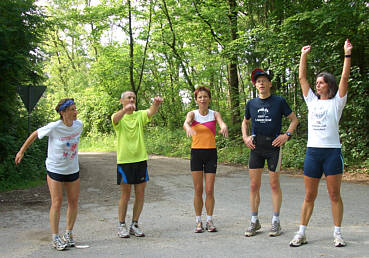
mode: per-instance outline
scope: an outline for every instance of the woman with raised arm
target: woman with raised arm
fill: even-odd
[[[306,155],[304,163],[305,198],[302,206],[299,230],[291,241],[289,246],[296,247],[307,243],[305,231],[314,208],[314,202],[317,196],[319,183],[323,173],[325,174],[327,187],[331,203],[331,207],[334,225],[334,243],[336,247],[341,247],[346,245],[342,237],[341,230],[341,224],[343,216],[343,205],[340,193],[341,183],[343,171],[343,160],[338,128],[343,109],[347,100],[348,80],[350,72],[352,45],[347,39],[344,45],[344,61],[341,79],[338,88],[335,78],[332,74],[325,72],[319,73],[316,79],[315,94],[310,87],[306,77],[306,68],[307,56],[312,46],[304,46],[301,51],[301,55],[299,71],[299,80],[304,98],[308,108],[308,138]]]
[[[205,206],[207,214],[206,230],[209,232],[216,232],[217,230],[213,222],[213,214],[215,201],[214,196],[214,187],[217,164],[217,153],[215,136],[216,134],[216,124],[218,124],[220,128],[220,132],[223,136],[228,137],[228,131],[227,126],[223,121],[219,112],[209,109],[209,105],[211,100],[211,95],[210,90],[206,87],[199,87],[194,92],[196,105],[197,104],[199,109],[188,112],[183,127],[188,137],[192,137],[191,156],[190,164],[191,168],[194,187],[194,206],[196,217],[196,226],[194,232],[197,233],[202,233],[204,230],[202,223],[201,217],[203,206],[203,181],[205,177],[205,194],[206,192]]]
[[[38,137],[40,139],[48,135],[48,152],[46,161],[47,177],[47,183],[49,188],[51,199],[51,205],[49,214],[49,218],[52,235],[52,246],[57,250],[63,250],[67,247],[76,246],[72,235],[72,231],[78,212],[78,201],[80,190],[79,168],[78,157],[78,145],[83,126],[81,121],[77,119],[77,110],[73,99],[67,98],[60,100],[55,109],[60,116],[60,121],[52,122],[43,127],[39,128],[30,135],[16,155],[15,162],[18,165],[21,161],[27,149]],[[63,185],[65,189],[68,202],[66,225],[66,233],[59,237],[59,228],[60,212],[63,196]]]

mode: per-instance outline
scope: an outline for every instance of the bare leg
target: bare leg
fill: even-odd
[[[193,171],[192,173],[194,188],[194,207],[196,216],[201,216],[203,205],[203,196],[202,198],[203,190],[203,172],[201,171]]]
[[[270,180],[270,184],[272,192],[273,210],[274,213],[279,213],[280,211],[282,200],[282,192],[280,186],[280,172],[275,172],[269,171]]]
[[[121,197],[118,206],[118,217],[120,222],[121,222],[125,221],[127,210],[128,203],[130,198],[131,189],[131,185],[122,183],[120,186],[121,193]]]
[[[135,193],[135,200],[133,210],[133,214],[132,221],[138,221],[141,213],[143,209],[144,202],[144,198],[145,188],[147,184],[147,182],[142,182],[144,183],[136,184],[134,185]]]
[[[59,232],[60,211],[62,203],[63,193],[63,183],[61,182],[56,181],[52,179],[47,175],[47,181],[50,193],[51,199],[51,205],[49,215],[50,226],[52,234],[58,234]]]
[[[263,169],[249,169],[250,187],[250,194],[249,198],[250,200],[250,204],[251,212],[258,212],[258,210],[260,202],[260,195],[261,177]]]
[[[214,186],[216,173],[205,173],[205,188],[206,196],[205,205],[207,213],[208,216],[212,216],[213,214],[215,202],[214,193]]]
[[[320,178],[313,178],[305,176],[304,175],[305,191],[305,196],[301,212],[300,225],[302,225],[307,226],[308,224],[314,208],[314,203],[318,193],[318,189],[320,180]]]
[[[327,186],[331,202],[331,206],[334,225],[340,228],[343,217],[343,204],[340,193],[340,190],[342,178],[342,174],[336,174],[338,175],[333,175],[329,176],[326,178],[327,182]]]
[[[68,230],[72,230],[74,226],[77,217],[78,211],[78,202],[80,190],[80,179],[78,179],[72,182],[66,182],[65,181],[64,186],[66,190],[68,203],[67,214],[67,222],[66,229]]]

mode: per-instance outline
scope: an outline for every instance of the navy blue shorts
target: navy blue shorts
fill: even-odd
[[[217,165],[217,150],[215,149],[191,149],[191,162],[190,160],[191,171],[202,171],[205,173],[216,173]]]
[[[267,160],[268,170],[274,172],[278,172],[280,171],[282,156],[282,152],[280,147],[273,147],[272,143],[276,137],[261,136],[257,136],[254,140],[254,145],[255,143],[256,148],[250,151],[249,164],[249,169],[260,169],[264,167]]]
[[[321,178],[323,173],[327,176],[332,175],[342,174],[344,170],[344,162],[340,148],[322,148],[308,147],[306,153],[304,164],[304,175],[313,178]]]
[[[117,165],[117,184],[120,185],[121,183],[130,184],[138,184],[149,181],[149,178],[147,166],[147,162],[146,160],[144,161],[132,163],[120,164]]]
[[[79,177],[79,172],[78,172],[71,174],[66,175],[55,173],[48,171],[47,172],[48,176],[52,179],[59,182],[71,182],[76,181]]]

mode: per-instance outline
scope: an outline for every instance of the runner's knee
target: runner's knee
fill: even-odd
[[[332,191],[334,192],[330,192],[329,195],[331,202],[339,202],[341,199],[340,192],[338,191]]]

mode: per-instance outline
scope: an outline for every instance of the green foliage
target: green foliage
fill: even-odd
[[[42,12],[34,5],[34,1],[30,0],[19,1],[11,0],[4,0],[0,2],[0,113],[0,191],[16,188],[29,182],[38,182],[45,174],[44,163],[46,155],[46,144],[45,140],[37,142],[30,148],[21,164],[16,167],[14,162],[15,156],[18,151],[27,137],[27,117],[25,117],[26,112],[20,100],[16,94],[16,87],[23,85],[33,85],[37,86],[42,80],[40,59],[41,61],[42,50],[39,45],[41,41],[46,26]],[[43,108],[40,109],[36,108],[31,115],[31,129],[37,128],[41,124],[45,123]]]
[[[153,154],[175,157],[190,158],[190,153],[191,139],[186,137],[183,129],[179,129],[171,130],[170,129],[157,126],[158,127],[150,127],[146,129],[145,136],[145,140],[147,148],[148,153]]]
[[[189,157],[190,139],[186,138],[181,126],[187,112],[196,108],[192,94],[197,86],[208,86],[212,93],[211,108],[220,112],[232,135],[229,140],[217,136],[219,161],[247,164],[249,152],[240,139],[240,125],[230,123],[235,120],[234,114],[240,111],[242,117],[246,102],[256,96],[256,91],[250,80],[250,73],[256,66],[270,71],[273,76],[273,93],[284,96],[298,117],[300,124],[293,138],[284,148],[284,166],[301,167],[303,162],[307,129],[307,110],[298,82],[298,67],[301,47],[310,43],[312,49],[308,59],[308,79],[313,87],[316,74],[325,69],[339,78],[342,70],[344,39],[349,38],[353,44],[352,71],[349,83],[348,101],[340,121],[340,133],[346,165],[361,167],[367,166],[369,157],[369,119],[367,115],[369,108],[369,46],[367,42],[369,35],[369,8],[367,0],[295,1],[247,0],[243,1],[187,0],[137,1],[132,5],[133,49],[130,53],[128,7],[127,1],[117,1],[51,0],[46,8],[47,21],[32,1],[0,0],[1,11],[0,16],[0,101],[0,158],[2,165],[11,167],[11,161],[25,138],[23,108],[16,96],[16,86],[39,82],[40,68],[46,77],[47,92],[40,101],[32,128],[38,128],[48,121],[58,119],[58,115],[52,111],[59,99],[67,97],[75,98],[80,118],[84,123],[84,134],[81,140],[81,149],[90,150],[94,149],[111,150],[115,144],[108,144],[114,140],[110,116],[120,108],[119,97],[124,90],[136,90],[139,109],[149,108],[154,96],[161,95],[165,100],[147,131],[148,147],[151,153]],[[230,88],[230,62],[236,62],[239,84]],[[229,23],[231,3],[237,3],[237,23]],[[39,40],[47,24],[47,36],[41,45]],[[237,26],[237,35],[231,35],[230,31]],[[289,125],[286,119],[283,123],[283,131]],[[129,78],[131,64],[133,79]],[[241,103],[234,107],[237,99]]]
[[[85,136],[80,138],[79,147],[79,152],[116,152],[116,138],[115,134],[97,134],[91,135]]]
[[[285,168],[292,168],[303,169],[304,162],[305,156],[307,139],[301,138],[297,139],[294,137],[284,145],[282,149],[283,153],[282,160],[282,166]]]

